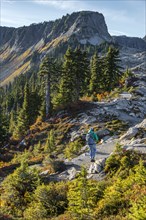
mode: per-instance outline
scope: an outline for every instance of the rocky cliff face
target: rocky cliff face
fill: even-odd
[[[38,24],[33,24],[27,27],[26,26],[18,28],[14,28],[0,27],[1,36],[0,43],[0,47],[3,47],[6,43],[13,47],[13,46],[18,47],[23,49],[27,49],[29,47],[34,45],[40,41],[40,40],[44,40],[44,44],[58,37],[64,36],[65,37],[70,37],[73,35],[77,37],[78,41],[82,41],[84,40],[89,41],[92,45],[92,38],[95,38],[96,35],[98,39],[93,44],[99,44],[104,41],[112,41],[112,38],[108,32],[106,24],[103,15],[97,12],[83,11],[81,12],[77,12],[70,15],[63,16],[61,19],[58,19],[54,21],[46,22]]]
[[[1,73],[0,80],[4,82],[2,84],[6,83],[18,75],[25,72],[29,69],[31,65],[30,60],[32,55],[34,51],[38,51],[40,57],[49,52],[53,50],[59,45],[71,40],[77,43],[74,44],[84,44],[89,43],[93,45],[98,45],[105,41],[111,42],[112,38],[108,32],[106,24],[103,15],[97,12],[83,11],[81,12],[77,12],[70,15],[63,16],[62,18],[54,21],[46,22],[38,24],[33,24],[27,27],[26,26],[18,28],[0,27],[0,55]]]
[[[113,36],[113,39],[116,44],[119,45],[120,49],[120,57],[122,62],[122,66],[125,68],[128,68],[132,70],[133,72],[138,73],[145,73],[146,71],[146,42],[144,39],[136,37],[118,36]]]
[[[81,12],[75,12],[70,15],[68,14],[60,19],[54,21],[46,22],[38,24],[33,24],[29,26],[25,26],[18,28],[0,27],[0,61],[1,71],[0,78],[1,86],[5,85],[11,81],[17,76],[24,73],[29,70],[32,66],[32,58],[35,52],[37,52],[37,61],[35,64],[35,66],[39,65],[41,59],[45,54],[50,52],[55,51],[61,46],[62,49],[66,47],[71,43],[75,46],[80,45],[88,44],[95,45],[99,45],[104,42],[114,42],[120,46],[121,54],[122,64],[124,68],[134,68],[139,71],[142,66],[142,71],[145,71],[145,57],[146,43],[143,39],[139,38],[135,38],[123,36],[115,36],[111,37],[109,33],[105,22],[104,17],[101,13],[88,11],[83,11]]]
[[[143,39],[146,43],[146,34]]]
[[[145,51],[146,49],[146,41],[145,43],[144,39],[136,37],[119,36],[118,36],[113,36],[113,39],[115,43],[123,47],[136,49],[141,51]]]
[[[106,41],[111,42],[112,40],[112,38],[108,32],[106,24],[103,15],[97,12],[93,12],[87,11],[86,12],[82,12],[77,16],[72,25],[65,34],[66,35],[71,36],[72,34],[76,35],[77,38],[80,43],[84,44],[89,43],[93,45],[98,45],[103,42]],[[71,17],[74,16],[78,13],[73,13],[69,20],[73,18]]]

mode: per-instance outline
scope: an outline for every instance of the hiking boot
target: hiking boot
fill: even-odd
[[[91,162],[95,162],[95,159],[91,159]]]

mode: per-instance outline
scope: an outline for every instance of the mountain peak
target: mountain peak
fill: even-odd
[[[72,24],[68,29],[68,30],[65,34],[68,36],[75,35],[80,43],[83,44],[89,43],[93,45],[98,45],[105,41],[111,42],[113,40],[108,32],[108,31],[104,18],[104,16],[100,13],[92,11],[82,11],[78,12],[75,12],[70,15],[66,21],[66,23],[70,23],[71,19],[72,20]]]

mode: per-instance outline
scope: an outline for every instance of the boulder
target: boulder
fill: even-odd
[[[135,91],[136,94],[142,96],[146,96],[146,88],[142,88],[144,87],[140,88],[137,88],[139,89]]]
[[[93,174],[101,172],[101,166],[97,164],[93,163],[92,163],[89,168],[88,172],[89,174]]]
[[[104,168],[105,164],[106,158],[101,159],[95,161],[95,162],[90,165],[88,172],[90,174],[100,173]]]
[[[40,173],[41,177],[43,175],[49,175],[50,171],[51,170],[46,170]]]
[[[137,128],[144,128],[145,130],[146,126],[146,119],[143,120],[143,121],[135,126]]]
[[[76,140],[76,139],[80,137],[81,133],[78,131],[73,131],[72,133],[71,131],[71,135],[70,133],[71,137],[70,141],[72,142]]]
[[[128,112],[131,106],[131,101],[130,101],[126,99],[120,99],[116,102],[116,106],[115,106],[117,110],[122,110],[123,112],[123,110],[127,112],[127,110]]]
[[[127,134],[122,135],[120,138],[120,140],[129,140],[133,138],[134,136],[135,138],[135,136],[138,132],[138,128],[134,127],[130,127],[132,128],[129,128],[127,132],[125,133]]]
[[[118,95],[122,98],[129,99],[133,98],[132,97],[132,94],[127,92],[124,92]]]
[[[104,138],[105,136],[109,136],[110,135],[110,131],[107,129],[101,129],[103,130],[98,130],[96,133],[100,139]]]
[[[69,180],[75,179],[75,178],[77,174],[78,173],[80,172],[76,170],[75,167],[70,168],[68,171],[67,171],[69,176],[68,177]]]

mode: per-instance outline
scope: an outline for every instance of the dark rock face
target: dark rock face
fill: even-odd
[[[140,49],[138,50],[145,51],[146,49],[146,41],[145,43],[144,39],[136,37],[119,36],[118,36],[113,36],[113,39],[115,43],[123,47],[126,47],[136,49]]]
[[[2,67],[0,80],[9,82],[9,78],[13,79],[12,74],[16,72],[19,68],[19,74],[25,73],[26,68],[27,70],[33,65],[28,63],[33,55],[34,51],[38,51],[40,59],[47,53],[50,53],[53,49],[53,51],[62,43],[72,41],[74,45],[83,44],[88,43],[94,45],[98,45],[105,41],[110,42],[112,41],[112,38],[108,32],[106,24],[103,15],[97,12],[85,11],[80,12],[75,12],[70,15],[68,14],[60,19],[54,20],[56,21],[45,22],[37,24],[33,24],[29,26],[25,26],[18,28],[0,27],[0,64]],[[20,56],[20,61],[18,60]],[[23,71],[20,70],[23,69]]]
[[[146,50],[146,43],[144,39],[139,38],[135,38],[123,36],[117,36],[111,37],[108,31],[105,21],[104,17],[101,13],[89,11],[83,11],[79,12],[75,12],[70,15],[68,14],[60,19],[53,21],[45,22],[37,24],[33,24],[29,26],[25,26],[18,28],[0,27],[0,60],[1,70],[0,81],[2,81],[2,86],[9,82],[9,79],[13,80],[15,73],[18,75],[23,73],[23,74],[36,64],[39,66],[40,60],[48,53],[53,51],[57,51],[57,47],[63,54],[65,51],[65,49],[70,42],[74,45],[83,44],[99,45],[104,42],[114,42],[123,48],[133,49],[138,50],[142,52]],[[139,60],[136,55],[136,63],[135,60],[135,55],[132,59],[132,64],[130,68],[134,66],[135,68],[135,62],[139,69]],[[38,54],[38,62],[31,63],[35,52]],[[123,63],[127,62],[127,55],[129,59],[129,49],[127,54],[122,55],[123,59]],[[142,65],[144,66],[145,57],[141,54],[142,57],[141,60]],[[61,46],[61,49],[58,47]]]
[[[103,41],[112,41],[112,39],[108,32],[103,15],[97,12],[83,11],[85,12],[79,12],[73,13],[70,15],[63,16],[61,19],[58,19],[54,21],[46,22],[38,24],[33,24],[29,26],[25,26],[18,28],[16,28],[0,27],[0,34],[1,32],[0,41],[0,47],[2,47],[7,43],[11,47],[13,46],[21,48],[26,49],[29,47],[34,45],[41,40],[43,40],[45,44],[46,43],[60,36],[65,36],[69,37],[73,35],[76,35],[77,39],[80,40],[84,38],[89,39],[95,35],[96,33],[102,40]],[[98,44],[101,42],[97,43]]]
[[[47,32],[51,31],[52,27],[52,22],[45,23],[45,22],[41,24],[36,24],[28,26],[29,27],[23,26],[25,27],[16,28],[0,27],[1,38],[0,41],[0,47],[3,47],[6,43],[7,45],[8,46],[13,47],[21,49],[26,49],[34,45],[42,39],[45,39],[46,37],[46,32]]]
[[[79,13],[73,13],[66,22],[68,24],[70,24],[72,19],[72,21],[74,21],[70,27],[68,29],[66,33],[69,36],[73,35],[72,34],[76,35],[77,38],[79,42],[84,44],[88,42],[89,43],[95,45],[97,45],[104,41],[112,42],[112,38],[108,32],[108,30],[105,22],[104,17],[101,13],[96,12],[84,11],[83,11]]]

